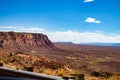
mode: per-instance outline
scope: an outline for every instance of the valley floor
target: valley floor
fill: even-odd
[[[102,80],[103,78],[109,80],[119,80],[120,78],[120,47],[109,47],[99,46],[81,45],[75,44],[71,44],[53,43],[59,48],[56,50],[51,50],[44,52],[40,51],[28,52],[13,52],[5,51],[1,49],[0,52],[0,65],[4,64],[2,65],[5,67],[9,67],[14,69],[29,70],[36,72],[43,73],[51,75],[64,76],[69,76],[72,74],[85,74],[85,80]],[[116,78],[118,79],[113,79]]]

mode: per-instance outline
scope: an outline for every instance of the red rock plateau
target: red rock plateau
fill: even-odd
[[[55,49],[55,47],[52,43],[48,38],[46,35],[41,34],[29,33],[25,33],[11,32],[0,32],[0,48],[11,51],[39,51],[44,50]]]

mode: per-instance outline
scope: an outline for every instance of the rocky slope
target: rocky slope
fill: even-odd
[[[1,66],[6,67],[8,67],[13,69],[29,71],[41,73],[52,75],[61,75],[61,71],[57,71],[60,70],[66,70],[66,74],[68,74],[68,73],[71,69],[70,70],[70,65],[66,64],[65,63],[60,61],[56,59],[53,59],[52,57],[52,59],[45,56],[39,55],[35,56],[37,55],[33,55],[29,54],[29,55],[25,53],[19,53],[21,52],[15,53],[6,53],[8,52],[2,53],[0,51],[0,64],[4,64]],[[64,74],[63,72],[62,74]]]
[[[54,49],[56,48],[48,38],[47,36],[43,34],[31,33],[26,33],[12,32],[0,32],[0,48],[3,49],[8,50],[6,49],[14,51],[16,50],[17,51],[36,51],[45,50]]]

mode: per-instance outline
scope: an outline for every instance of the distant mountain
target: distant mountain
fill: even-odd
[[[83,44],[92,45],[105,46],[109,46],[120,47],[120,43],[80,43]]]
[[[68,44],[75,44],[72,42],[54,42],[57,43]]]

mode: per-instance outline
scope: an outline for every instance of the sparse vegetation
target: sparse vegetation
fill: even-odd
[[[51,70],[53,69],[48,68],[46,69],[45,69],[44,73],[50,75],[55,75],[55,71]]]
[[[108,78],[113,75],[112,73],[100,71],[92,71],[91,74],[91,76],[100,77]]]
[[[45,66],[41,66],[40,71],[38,72],[43,73],[45,73],[46,69],[45,71]]]
[[[45,54],[39,54],[33,53],[28,54],[28,52],[6,52],[0,53],[0,63],[3,63],[4,68],[5,67],[9,67],[15,69],[30,71],[42,73],[50,75],[53,75],[65,77],[74,77],[70,74],[77,74],[75,75],[84,74],[85,76],[85,80],[119,80],[120,77],[117,75],[115,74],[117,74],[120,72],[118,68],[119,66],[119,54],[116,54],[120,52],[118,48],[111,48],[97,47],[81,46],[83,47],[77,46],[67,46],[69,45],[62,47],[63,48],[66,50],[61,50],[58,52],[56,51],[55,53],[54,51],[48,52]],[[30,67],[32,68],[30,69],[26,69]],[[60,46],[59,48],[61,48]],[[117,71],[118,73],[116,73]]]
[[[114,75],[110,77],[106,80],[120,80],[120,74],[119,76],[117,75],[118,76]]]
[[[61,68],[60,68],[56,70],[56,74],[59,76],[66,76],[67,74],[65,70]]]

